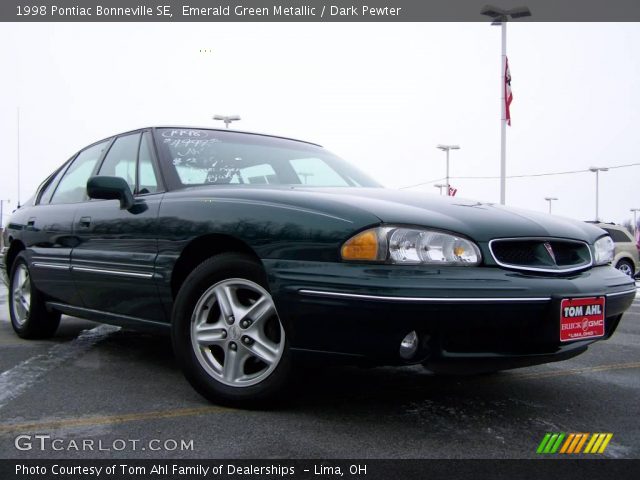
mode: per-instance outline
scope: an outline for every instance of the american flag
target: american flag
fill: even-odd
[[[505,99],[505,115],[506,121],[509,126],[511,125],[510,107],[513,97],[511,87],[511,76],[508,62],[508,58],[505,57],[504,87],[505,93],[504,97]]]

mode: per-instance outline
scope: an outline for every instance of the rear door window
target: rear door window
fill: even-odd
[[[83,202],[86,198],[86,185],[88,180],[93,172],[98,161],[101,157],[109,142],[108,140],[92,146],[80,152],[63,176],[50,201],[51,204],[72,203]]]

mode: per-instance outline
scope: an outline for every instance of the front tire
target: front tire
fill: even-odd
[[[60,322],[60,313],[47,310],[45,297],[35,286],[32,281],[27,260],[23,252],[16,257],[11,269],[9,283],[9,308],[12,327],[19,337],[27,339],[50,338],[55,334]]]
[[[217,255],[205,261],[188,276],[178,294],[173,308],[172,340],[176,356],[187,379],[196,390],[212,402],[242,406],[256,406],[273,399],[284,386],[291,372],[291,360],[285,330],[279,318],[272,298],[267,289],[266,277],[261,265],[250,257],[242,254],[231,253]]]

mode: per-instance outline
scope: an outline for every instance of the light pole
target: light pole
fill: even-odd
[[[633,224],[634,239],[635,238],[637,238],[637,232],[638,228],[637,223],[637,212],[639,212],[640,210],[640,208],[631,208],[630,211],[633,212],[634,219]]]
[[[298,175],[299,176],[303,178],[303,184],[307,184],[308,178],[309,177],[314,175],[313,173],[299,172]]]
[[[608,168],[604,167],[590,167],[589,169],[590,171],[595,173],[596,175],[596,189],[595,212],[595,220],[599,222],[599,172],[604,171],[602,172],[608,171]]]
[[[434,186],[435,188],[439,188],[439,194],[442,195],[442,189],[443,187],[447,187],[447,185],[443,184],[435,184]]]
[[[506,121],[506,100],[505,96],[506,90],[506,75],[507,59],[506,52],[507,32],[506,25],[509,18],[516,19],[531,16],[531,12],[528,7],[524,6],[510,9],[506,9],[489,5],[482,8],[480,13],[489,17],[493,20],[492,25],[501,26],[501,68],[500,79],[501,125],[501,146],[500,179],[500,203],[504,206],[506,195]]]
[[[551,214],[552,212],[552,202],[558,200],[558,198],[554,197],[545,197],[545,200],[549,202],[549,206],[548,211],[549,209],[548,213]]]
[[[440,144],[436,146],[439,149],[446,152],[446,195],[450,197],[449,169],[449,154],[450,150],[457,150],[461,148],[457,145],[444,145]]]
[[[241,117],[238,115],[219,115],[215,114],[213,118],[215,120],[222,121],[224,122],[227,129],[229,128],[229,124],[233,123],[232,122],[241,120]]]

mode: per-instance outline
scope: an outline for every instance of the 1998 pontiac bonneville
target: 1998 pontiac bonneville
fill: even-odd
[[[256,403],[273,397],[282,387],[301,353],[331,355],[356,363],[398,365],[419,363],[436,372],[484,372],[567,359],[584,352],[592,342],[610,337],[636,294],[633,280],[610,266],[614,245],[605,231],[588,224],[466,200],[387,190],[318,145],[293,140],[247,133],[193,128],[147,128],[110,137],[81,150],[43,183],[33,198],[14,213],[5,232],[4,264],[9,275],[11,322],[18,335],[25,338],[52,336],[62,313],[123,326],[170,331],[176,355],[188,380],[201,394],[214,401],[238,404]]]

